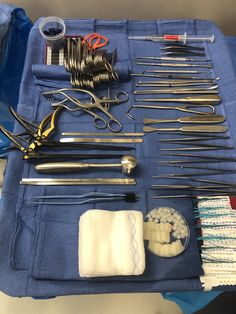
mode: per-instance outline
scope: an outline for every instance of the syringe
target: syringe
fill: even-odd
[[[184,34],[168,34],[162,35],[154,34],[156,35],[137,36],[129,36],[128,39],[133,40],[147,40],[157,42],[181,42],[184,44],[186,44],[186,42],[208,42],[213,43],[215,39],[215,37],[213,34],[209,36],[188,35],[187,35],[186,31]]]

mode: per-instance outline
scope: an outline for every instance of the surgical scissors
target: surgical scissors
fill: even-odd
[[[62,89],[43,92],[43,96],[45,96],[48,100],[51,95],[60,94],[64,96],[68,100],[75,104],[76,106],[75,108],[71,108],[63,103],[64,101],[55,104],[52,106],[61,106],[71,111],[75,111],[81,109],[82,109],[94,117],[94,124],[98,129],[103,129],[107,127],[113,132],[119,133],[122,129],[122,125],[109,111],[107,105],[112,104],[120,104],[128,101],[129,97],[127,93],[123,91],[117,91],[113,99],[108,97],[100,98],[90,91],[82,89],[76,88],[64,88]],[[78,98],[70,96],[65,92],[70,92],[70,91],[74,92],[78,92],[86,94],[91,97],[91,102],[87,103],[81,102]],[[94,113],[93,109],[99,109],[103,114],[109,118],[108,122],[95,112]],[[119,126],[114,128],[113,125]],[[102,126],[101,124],[102,121]]]
[[[145,105],[139,104],[141,105],[134,105],[130,106],[130,107],[126,113],[126,116],[130,119],[134,120],[133,116],[130,113],[131,109],[133,108],[152,109],[156,109],[175,110],[191,113],[203,115],[209,114],[213,114],[215,113],[215,109],[214,106],[206,104],[207,105],[202,104],[196,105],[198,104],[191,104],[175,106],[170,106],[152,105]],[[209,110],[210,111],[206,112],[199,110],[194,110],[190,108],[196,108],[194,107],[209,108]]]

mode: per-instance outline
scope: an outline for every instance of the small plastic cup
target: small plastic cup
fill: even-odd
[[[45,18],[44,18],[39,25],[39,30],[43,38],[47,41],[47,45],[53,48],[59,49],[64,47],[65,45],[65,39],[66,27],[64,21],[60,18],[56,16],[49,16]]]

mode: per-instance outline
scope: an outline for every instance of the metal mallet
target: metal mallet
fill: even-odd
[[[94,168],[110,168],[121,167],[123,173],[127,174],[131,174],[131,173],[137,165],[137,160],[135,156],[131,155],[124,155],[121,159],[121,163],[92,163],[70,162],[63,162],[45,163],[39,164],[35,166],[35,170],[39,173],[46,173],[50,174],[55,173],[71,173],[87,169]]]

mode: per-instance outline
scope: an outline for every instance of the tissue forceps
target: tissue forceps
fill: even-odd
[[[186,147],[170,148],[160,148],[160,151],[196,151],[213,150],[231,150],[235,148],[234,146],[224,145],[226,146],[216,145],[207,145],[199,144],[199,146],[194,146],[190,144],[189,143],[190,147]]]
[[[152,105],[145,105],[139,104],[141,105],[131,105],[127,112],[126,111],[126,116],[130,119],[134,120],[133,116],[130,113],[130,112],[133,108],[152,109],[157,109],[172,110],[176,110],[184,112],[192,113],[202,115],[214,114],[215,112],[215,108],[211,105],[205,104],[207,105],[201,104],[199,105],[195,104],[191,104],[175,106],[170,106]],[[194,110],[190,108],[196,108],[194,107],[209,108],[209,110],[210,111],[206,112],[199,110]]]
[[[208,159],[208,161],[213,160],[218,160],[219,162],[226,161],[230,161],[234,162],[236,161],[236,157],[217,156],[211,155],[212,156],[206,155],[193,154],[183,153],[174,153],[176,154],[168,153],[160,153],[160,155],[178,156],[179,157],[190,157],[197,158]]]
[[[148,60],[153,60],[170,61],[185,61],[202,62],[209,62],[212,60],[208,59],[200,59],[184,57],[165,57],[149,56],[144,56],[142,57],[136,57],[136,60],[143,60],[141,59]]]
[[[146,70],[141,73],[131,73],[130,76],[133,77],[142,77],[159,78],[177,79],[186,79],[193,80],[191,79],[196,79],[200,78],[198,76],[194,76],[190,74],[187,74],[183,75],[182,72],[179,74],[163,72],[159,72],[153,71],[147,73],[147,70]],[[156,73],[161,73],[159,74],[152,74],[153,72]],[[195,70],[193,74],[197,74],[199,73],[194,73],[196,72]],[[214,78],[213,80],[215,80]]]
[[[166,63],[144,62],[136,62],[136,65],[153,66],[170,67],[184,68],[189,67],[206,68],[212,68],[212,65],[210,64],[199,64],[181,63]]]
[[[105,106],[111,104],[120,104],[128,101],[129,96],[126,92],[120,91],[116,93],[114,99],[108,98],[109,97],[100,98],[90,91],[82,89],[76,88],[66,88],[62,89],[44,92],[43,93],[44,96],[48,97],[48,95],[60,94],[64,96],[68,100],[69,100],[77,106],[71,110],[69,106],[64,105],[60,105],[71,111],[82,109],[94,117],[94,124],[97,128],[104,128],[108,127],[112,132],[119,132],[122,130],[122,126],[120,122],[113,116]],[[91,103],[83,103],[78,99],[74,97],[69,96],[65,91],[79,92],[87,94],[91,97]],[[101,111],[105,115],[110,119],[108,121],[104,120],[101,116],[94,112],[93,109],[97,109]],[[112,127],[113,123],[119,127],[116,129]],[[102,122],[102,127],[99,123],[99,121]],[[122,98],[123,95],[123,100]]]
[[[179,87],[183,88],[187,87],[188,88],[193,88],[197,87],[201,88],[205,88],[205,86],[211,86],[215,85],[214,83],[200,82],[183,82],[182,80],[178,82],[180,83],[168,81],[166,82],[146,82],[140,81],[134,85],[137,87],[146,87],[171,88],[175,88]]]
[[[178,198],[195,198],[199,196],[198,194],[184,194],[180,195],[162,195],[154,196],[150,196],[150,199],[161,199]],[[215,193],[213,194],[209,194],[205,195],[206,197],[213,196],[222,196],[229,195],[227,196],[231,195],[233,196],[236,194],[232,192],[218,192],[218,194],[216,194],[217,192],[215,191],[211,191]],[[203,193],[202,195],[204,195]]]
[[[220,136],[214,135],[206,136],[203,134],[200,135],[202,136],[192,137],[186,137],[170,138],[158,139],[159,142],[168,143],[168,142],[173,144],[177,143],[182,144],[195,141],[205,141],[221,139],[229,139],[229,136]]]
[[[221,100],[220,96],[218,95],[210,95],[194,96],[196,95],[192,96],[177,98],[149,98],[135,99],[136,101],[141,102],[180,102],[195,104],[212,104],[210,105],[218,104]]]
[[[235,187],[235,185],[224,185],[226,184],[219,185],[221,184],[217,185],[216,184],[214,185],[195,186],[189,185],[152,185],[152,188],[153,190],[158,189],[172,189],[177,190],[181,189],[185,190],[202,191],[217,191],[221,192],[220,188],[221,189],[225,189],[225,190],[229,189],[229,190]]]
[[[143,74],[147,73],[151,73],[166,74],[208,74],[211,72],[207,71],[192,70],[180,69],[179,70],[173,69],[163,69],[159,70],[147,70],[143,71]],[[140,63],[142,62],[138,63],[141,65]]]
[[[223,174],[221,173],[223,172],[215,170],[217,171],[207,172],[209,171],[201,172],[184,173],[178,174],[180,173],[163,174],[157,175],[156,176],[152,176],[152,178],[157,179],[174,179],[172,178],[179,179],[189,179],[187,178],[193,179],[195,179],[191,177],[198,176],[205,176],[214,175]],[[232,172],[235,173],[235,172],[236,171]]]
[[[175,88],[167,88],[164,86],[165,88],[153,89],[149,89],[135,90],[134,89],[133,94],[138,95],[160,94],[216,94],[217,96],[218,92],[218,85],[214,85],[210,87],[203,87],[189,88],[176,87],[177,86],[176,84]]]

